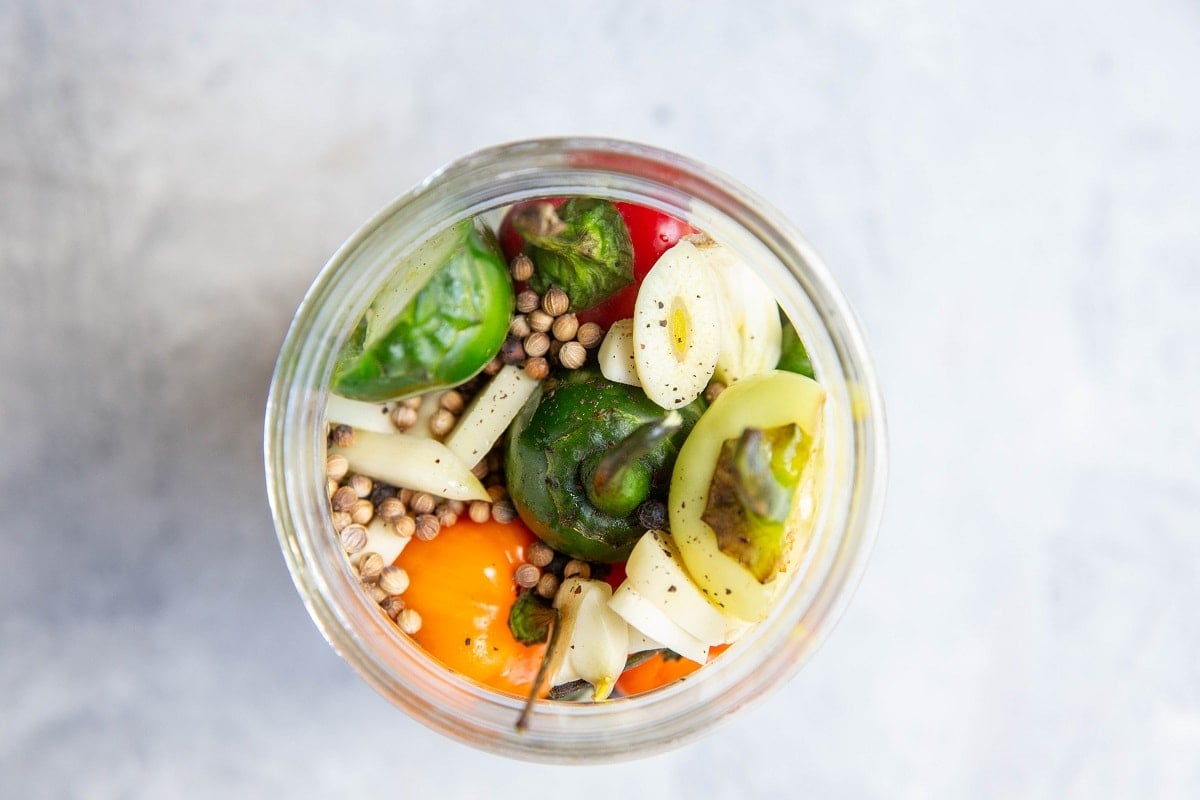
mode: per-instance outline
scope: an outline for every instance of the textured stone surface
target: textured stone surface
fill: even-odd
[[[1199,13],[1193,3],[957,2],[740,3],[703,14],[681,1],[645,8],[508,3],[6,2],[0,5],[0,409],[8,456],[0,461],[0,794],[25,798],[344,796],[525,797],[535,775],[580,796],[715,797],[1192,797],[1200,795],[1200,251]],[[814,662],[774,698],[699,743],[654,759],[603,769],[527,768],[440,739],[381,701],[324,643],[292,589],[267,514],[261,470],[261,414],[272,363],[290,315],[319,265],[364,218],[444,161],[488,143],[558,133],[605,134],[646,141],[692,155],[738,177],[792,217],[825,256],[867,326],[887,393],[894,451],[888,511],[873,561],[849,614]]]

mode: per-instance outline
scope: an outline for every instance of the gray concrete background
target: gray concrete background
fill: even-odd
[[[13,798],[374,797],[519,797],[557,791],[588,797],[1194,797],[1200,794],[1200,313],[1200,102],[1200,10],[1191,2],[943,2],[569,4],[493,3],[0,2],[0,418],[7,446],[0,472],[0,796]],[[261,414],[273,359],[293,309],[320,265],[363,219],[441,163],[485,144],[563,132],[614,135],[679,150],[740,178],[792,217],[824,255],[867,325],[887,392],[894,454],[888,513],[870,569],[847,616],[815,661],[775,697],[702,742],[664,756],[609,768],[537,768],[481,754],[430,733],[378,698],[329,649],[307,617],[283,567],[266,508],[260,456]]]

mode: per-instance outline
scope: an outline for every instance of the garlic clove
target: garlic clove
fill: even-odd
[[[633,327],[633,319],[624,319],[613,323],[600,346],[597,357],[602,375],[610,381],[639,387],[641,383],[638,376],[634,354]]]

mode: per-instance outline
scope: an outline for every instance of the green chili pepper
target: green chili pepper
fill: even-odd
[[[815,378],[814,371],[808,353],[795,328],[787,317],[783,315],[781,310],[780,315],[782,332],[781,341],[781,354],[776,369],[803,375],[810,378]]]
[[[535,203],[520,208],[513,216],[513,227],[526,240],[525,250],[535,265],[535,271],[528,284],[539,293],[544,293],[552,283],[564,290],[570,299],[570,311],[577,311],[593,307],[633,281],[633,249],[627,226],[613,202],[594,198],[576,197],[568,200],[557,209],[550,203]]]
[[[467,220],[419,249],[411,260],[396,270],[396,276],[378,294],[339,355],[335,370],[333,388],[337,394],[360,400],[377,401],[396,399],[458,384],[477,374],[498,351],[505,337],[515,299],[503,254],[491,231],[477,223]],[[421,289],[414,292],[414,276],[433,271]]]
[[[614,562],[624,559],[645,530],[638,522],[636,508],[648,498],[664,499],[677,451],[704,408],[701,400],[670,413],[648,399],[640,389],[609,381],[591,369],[555,372],[522,410],[509,430],[506,463],[509,492],[521,517],[539,537],[561,552],[588,561]]]

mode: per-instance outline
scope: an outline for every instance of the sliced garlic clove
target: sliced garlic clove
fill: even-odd
[[[685,631],[672,621],[655,605],[641,596],[627,580],[614,592],[608,605],[631,626],[641,632],[648,638],[657,642],[683,657],[701,664],[707,660],[708,645]]]
[[[715,297],[716,285],[705,258],[691,242],[683,240],[663,254],[647,274],[638,292],[633,321],[633,339],[636,370],[643,389],[648,397],[663,408],[679,408],[693,401],[712,377],[720,350],[720,308]]]
[[[637,371],[634,353],[633,328],[633,319],[625,319],[612,323],[598,351],[598,361],[602,375],[610,381],[635,386],[641,386]]]
[[[629,647],[628,627],[623,619],[608,607],[612,592],[611,587],[603,581],[575,578],[564,580],[555,597],[555,606],[560,612],[559,648],[563,654],[561,662],[553,673],[552,682],[555,686],[578,678],[588,681],[594,687],[593,700],[603,700],[609,696],[624,667]]]

